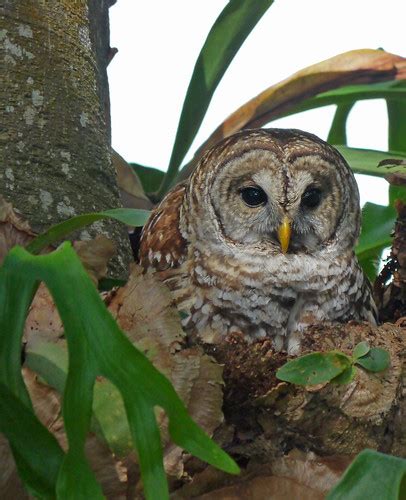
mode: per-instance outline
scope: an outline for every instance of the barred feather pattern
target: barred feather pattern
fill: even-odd
[[[170,287],[179,310],[186,312],[185,327],[189,335],[198,337],[207,342],[220,342],[229,332],[240,331],[249,340],[271,337],[276,350],[285,349],[292,353],[299,352],[301,332],[309,325],[323,321],[365,320],[376,324],[376,311],[369,284],[354,254],[354,248],[360,229],[360,214],[358,190],[352,172],[338,151],[313,135],[296,130],[262,129],[243,131],[224,140],[205,154],[189,180],[175,187],[153,211],[141,237],[140,262],[146,272],[153,272]],[[259,186],[266,194],[267,202],[259,207],[247,206],[241,198],[243,186]],[[289,250],[283,253],[276,233],[284,215],[291,220],[292,234]],[[320,206],[308,209],[303,204],[303,192],[316,185],[322,194]]]

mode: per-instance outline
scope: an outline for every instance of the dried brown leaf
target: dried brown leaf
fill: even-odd
[[[113,241],[103,235],[98,235],[95,239],[80,241],[75,241],[73,246],[86,270],[94,283],[97,284],[100,279],[106,276],[108,263],[111,258],[116,254],[116,247]]]
[[[120,191],[121,198],[124,208],[151,209],[153,205],[145,193],[141,183],[137,175],[131,167],[117,152],[113,150],[112,155],[112,161],[117,173],[117,181]]]
[[[296,481],[301,484],[314,489],[323,494],[325,494],[336,484],[351,461],[351,456],[338,456],[321,457],[312,452],[305,453],[295,448],[287,455],[277,459],[272,465],[272,471],[274,475],[281,477],[289,478]]]
[[[95,474],[97,481],[101,484],[104,495],[109,499],[119,500],[120,499],[126,499],[126,493],[128,486],[127,464],[115,457],[104,442],[100,440],[93,434],[89,434],[86,440],[85,447],[85,453]]]
[[[66,450],[66,439],[63,433],[63,428],[61,412],[60,395],[53,389],[44,383],[40,382],[37,375],[31,370],[27,368],[23,368],[23,377],[32,401],[35,413],[39,419],[47,429],[51,430],[55,435],[62,447]]]
[[[197,423],[201,426],[211,435],[223,420],[223,415],[221,411],[222,403],[222,388],[223,384],[222,373],[222,367],[212,358],[206,355],[202,355],[196,348],[196,355],[200,358],[199,374],[192,388],[187,406],[189,412]]]
[[[381,81],[406,78],[406,59],[402,57],[379,50],[363,49],[346,52],[306,68],[296,73],[284,81],[270,87],[241,107],[223,122],[211,137],[216,142],[221,138],[226,137],[243,128],[251,128],[261,126],[292,107],[304,99],[314,96],[322,92],[345,85],[377,82]]]
[[[222,404],[223,399],[222,388],[223,384],[222,373],[222,367],[210,357],[203,354],[200,348],[191,348],[175,354],[176,368],[170,375],[171,380],[178,394],[186,405],[189,413],[194,420],[211,436],[223,421]],[[164,453],[165,469],[169,475],[180,478],[183,473],[184,467],[182,449],[171,443],[166,446]]]
[[[200,496],[194,497],[197,500],[256,500],[270,498],[274,500],[299,499],[304,500],[322,500],[326,497],[314,489],[298,483],[291,479],[283,478],[272,476],[258,476],[254,478],[238,484],[222,488]]]
[[[385,178],[389,183],[393,185],[402,186],[406,185],[406,175],[405,173],[395,172],[397,173],[392,173],[387,175]]]
[[[159,369],[166,373],[166,367],[171,366],[170,355],[179,350],[184,340],[185,335],[182,329],[179,315],[176,309],[172,304],[173,299],[168,288],[160,282],[151,274],[142,274],[142,269],[138,266],[134,265],[129,279],[125,286],[121,288],[115,293],[108,306],[109,310],[120,326],[127,334],[131,341],[135,343],[139,349],[143,350]],[[158,351],[161,357],[156,359]]]
[[[156,367],[169,378],[194,419],[211,435],[223,420],[222,407],[222,367],[197,347],[186,349],[184,343],[185,337],[178,312],[173,303],[173,299],[167,287],[151,274],[143,274],[140,267],[134,265],[128,283],[116,292],[110,302],[109,309],[115,319],[131,340],[146,354]],[[183,451],[169,442],[167,431],[167,420],[163,411],[158,411],[157,416],[163,435],[165,445],[164,456],[166,470],[171,476],[180,477],[183,472]]]
[[[406,79],[406,59],[402,57],[380,50],[363,49],[349,51],[303,69],[284,80],[270,87],[240,107],[225,120],[210,136],[197,151],[194,158],[183,170],[179,179],[184,179],[189,175],[204,151],[217,143],[222,139],[242,129],[260,127],[274,119],[286,113],[302,101],[323,92],[347,85],[372,83],[395,79],[400,80]]]
[[[31,304],[25,325],[24,332],[24,338],[27,343],[33,341],[34,336],[39,337],[44,341],[51,342],[55,342],[62,337],[64,329],[58,312],[51,295],[44,283],[41,283]],[[74,247],[78,255],[91,278],[95,283],[106,274],[108,260],[114,255],[115,247],[114,243],[103,235],[101,235],[92,240],[74,242]]]
[[[323,499],[327,493],[340,478],[345,469],[351,461],[350,457],[343,456],[319,457],[313,453],[305,453],[295,449],[288,454],[265,464],[251,462],[241,476],[232,477],[208,466],[203,472],[195,475],[191,483],[184,486],[172,494],[172,499],[176,500],[193,498],[203,500],[233,499],[237,500],[270,498],[280,500],[300,498],[301,499]]]
[[[2,263],[6,255],[11,248],[16,245],[26,246],[34,237],[36,235],[32,231],[28,223],[21,218],[14,210],[11,203],[9,203],[0,195],[0,264]]]
[[[57,342],[59,338],[63,335],[63,326],[58,312],[51,295],[44,283],[41,283],[30,307],[24,329],[24,338],[27,343],[31,342],[34,338],[41,337],[43,341],[52,342]]]

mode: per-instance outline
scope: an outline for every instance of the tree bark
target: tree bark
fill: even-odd
[[[107,0],[7,0],[1,9],[0,48],[5,65],[4,77],[0,87],[1,133],[0,193],[28,220],[34,232],[40,232],[53,224],[78,214],[121,206],[113,165],[111,161],[109,95],[106,68],[110,56],[108,8],[112,2]],[[103,233],[115,241],[119,254],[111,269],[114,275],[124,275],[131,255],[125,228],[115,223],[99,222],[75,235],[75,239],[88,239],[98,233]]]

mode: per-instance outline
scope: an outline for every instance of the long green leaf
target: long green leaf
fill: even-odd
[[[358,245],[356,250],[358,257],[362,257],[363,253],[382,246],[389,246],[391,242],[391,235],[396,217],[396,210],[391,206],[382,206],[367,202],[363,208],[363,225]]]
[[[132,209],[118,208],[99,212],[84,214],[74,217],[53,226],[30,242],[26,249],[35,255],[48,246],[59,241],[64,237],[75,231],[102,219],[111,218],[130,226],[143,226],[149,217],[150,211],[139,209]]]
[[[21,343],[24,325],[28,309],[38,285],[37,281],[30,279],[9,266],[3,265],[0,269],[0,382],[5,389],[0,389],[1,398],[0,405],[0,429],[9,439],[19,473],[28,490],[38,497],[55,497],[55,486],[56,474],[64,454],[55,445],[55,441],[52,435],[43,427],[34,414],[30,398],[22,377],[21,368]],[[32,447],[25,449],[26,443],[32,443]],[[38,449],[43,449],[45,453],[38,455]],[[32,436],[27,437],[26,431],[31,431]],[[19,415],[19,420],[15,421],[15,415]],[[42,448],[36,445],[42,443]]]
[[[132,437],[138,451],[146,498],[152,499],[168,497],[166,481],[162,461],[162,452],[159,432],[153,413],[154,406],[162,406],[169,418],[169,430],[174,442],[201,459],[230,473],[237,473],[239,469],[232,459],[212,441],[193,421],[170,383],[127,338],[109,313],[71,246],[67,241],[57,250],[47,255],[33,256],[20,247],[14,247],[6,258],[0,272],[0,318],[13,328],[0,329],[0,341],[4,344],[20,344],[23,324],[28,305],[32,297],[32,289],[40,281],[44,281],[52,295],[64,325],[68,345],[69,365],[63,400],[63,414],[69,449],[60,468],[57,485],[57,493],[60,498],[101,498],[101,491],[87,462],[84,452],[84,443],[89,429],[92,410],[93,388],[96,377],[100,375],[110,380],[119,390],[124,401]],[[13,387],[23,384],[15,349],[10,350],[15,354],[9,359],[0,349],[0,380]]]
[[[383,250],[390,245],[382,245],[367,252],[363,252],[362,255],[357,258],[364,272],[369,279],[372,284],[374,282],[378,274],[380,263],[382,258]]]
[[[388,123],[388,145],[389,149],[405,152],[406,154],[406,100],[404,97],[403,100],[397,99],[387,99]],[[406,91],[406,86],[405,82],[400,82],[402,83],[401,87]]]
[[[397,215],[394,206],[394,199],[399,198],[406,201],[406,188],[391,186],[389,190],[390,198],[390,204],[387,206],[382,206],[371,203],[366,203],[362,211],[362,229],[358,245],[356,251],[360,263],[370,280],[373,281],[376,277],[381,256],[383,250],[391,245],[392,239],[391,235],[393,230]],[[352,148],[340,145],[336,145],[336,147],[344,157],[351,167],[354,172],[382,177],[388,174],[388,168],[378,166],[379,162],[384,159],[393,157],[400,159],[404,158],[406,154],[392,151],[387,152]],[[397,170],[405,170],[401,166]]]
[[[373,84],[353,85],[346,86],[330,91],[321,93],[314,97],[304,100],[298,105],[281,114],[278,118],[294,114],[308,110],[329,105],[336,104],[353,102],[361,100],[376,99],[395,99],[403,101],[406,99],[406,89],[401,81],[395,81],[391,81]]]
[[[354,172],[356,173],[382,177],[386,176],[391,171],[396,170],[391,168],[390,170],[386,167],[378,166],[379,162],[385,159],[391,158],[398,159],[406,159],[406,154],[398,151],[383,151],[355,148],[353,148],[341,145],[334,145],[344,157],[351,167]],[[404,167],[398,167],[398,171],[405,171]]]
[[[353,107],[354,103],[350,102],[348,103],[344,103],[337,105],[337,107],[330,130],[327,138],[327,142],[331,144],[336,144],[347,145],[346,123],[350,112]]]
[[[146,193],[152,193],[158,191],[161,184],[165,175],[165,172],[153,167],[149,167],[142,165],[134,163],[128,163],[134,170],[141,182],[143,188]]]
[[[392,242],[392,235],[397,215],[395,207],[395,201],[400,200],[406,203],[406,188],[403,186],[391,186],[389,188],[389,205],[385,206],[377,205],[369,202],[364,205],[362,212],[362,229],[358,245],[357,244],[356,253],[361,264],[368,277],[373,281],[376,277],[382,251],[386,248],[391,246]]]
[[[62,395],[65,387],[68,369],[68,354],[66,349],[56,343],[40,341],[41,342],[30,342],[26,348],[24,365],[34,371],[50,386],[58,391]]]
[[[272,4],[274,0],[230,0],[217,19],[210,31],[196,62],[184,102],[167,174],[161,186],[159,196],[163,195],[172,183],[184,158],[192,143],[199,129],[215,90],[226,70],[244,41],[263,15]]]
[[[349,467],[340,481],[327,496],[327,500],[363,500],[367,499],[394,500],[402,499],[406,498],[406,482],[405,478],[406,470],[406,460],[396,457],[379,453],[375,451],[366,449],[359,454]]]
[[[133,449],[131,437],[124,406],[120,393],[114,385],[106,379],[96,381],[94,389],[93,404],[93,417],[91,430],[108,444],[111,450],[117,455],[123,457],[127,456]],[[25,353],[25,365],[38,374],[49,385],[54,388],[62,395],[64,391],[68,370],[68,362],[66,345],[59,345],[54,343],[41,341],[35,342],[31,341],[27,347]]]
[[[367,202],[364,206],[362,212],[362,229],[358,244],[356,248],[356,254],[361,265],[372,282],[375,279],[380,258],[383,250],[391,245],[392,239],[391,235],[396,218],[396,210],[391,206],[382,206]]]
[[[4,383],[0,382],[0,430],[12,444],[13,451],[19,473],[30,493],[36,497],[45,498],[55,498],[56,494],[55,487],[58,473],[64,454],[56,440],[39,421],[32,410],[26,407],[9,389]]]

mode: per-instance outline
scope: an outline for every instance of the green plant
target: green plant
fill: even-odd
[[[406,460],[396,457],[380,453],[372,450],[366,449],[361,452],[347,469],[342,478],[328,495],[326,500],[363,500],[367,498],[386,499],[402,499],[406,497]]]
[[[10,441],[20,475],[29,491],[35,496],[43,498],[102,498],[102,492],[87,462],[84,451],[85,439],[90,427],[94,384],[97,376],[101,375],[111,381],[120,392],[123,399],[133,441],[138,452],[146,498],[168,498],[168,492],[162,460],[161,440],[154,413],[154,406],[163,407],[169,418],[169,432],[176,443],[200,458],[230,473],[238,473],[238,467],[191,419],[170,383],[124,335],[105,307],[97,291],[69,243],[64,243],[58,250],[46,255],[34,256],[18,246],[10,251],[0,270],[0,375],[1,393],[0,429]],[[70,449],[65,455],[55,439],[38,420],[33,411],[31,402],[21,374],[20,362],[21,340],[26,314],[40,282],[44,281],[52,295],[63,322],[69,355],[69,366],[63,396],[63,416]]]
[[[166,410],[170,420],[170,432],[174,441],[197,456],[228,472],[236,473],[238,469],[234,462],[223,452],[193,423],[171,385],[125,337],[107,311],[69,244],[65,244],[49,255],[35,256],[20,248],[12,249],[0,271],[0,429],[10,441],[21,477],[32,494],[44,498],[88,497],[99,498],[102,494],[84,455],[84,439],[90,427],[95,376],[103,375],[116,386],[123,398],[132,436],[138,450],[146,497],[151,498],[166,498],[168,494],[162,462],[162,451],[153,408],[156,404]],[[336,144],[355,172],[384,176],[386,170],[377,167],[378,162],[388,157],[405,160],[406,86],[397,67],[398,58],[376,51],[348,53],[336,58],[330,72],[332,60],[301,71],[289,79],[268,89],[238,110],[220,126],[198,151],[194,160],[180,168],[198,130],[217,85],[240,46],[274,0],[230,0],[212,28],[198,58],[185,100],[167,175],[149,167],[134,166],[147,192],[160,199],[173,184],[187,176],[204,148],[226,136],[243,128],[262,125],[282,116],[331,104],[338,105],[328,139]],[[65,454],[55,439],[36,418],[20,369],[21,334],[28,309],[40,281],[44,281],[51,291],[64,323],[69,353],[69,367],[59,386],[64,393],[63,406],[64,422],[69,442],[69,451]],[[389,121],[389,152],[365,151],[347,147],[345,126],[351,106],[359,99],[387,99]],[[377,260],[383,248],[389,244],[395,213],[392,204],[403,193],[391,188],[391,205],[385,207],[369,204],[364,208],[364,227],[357,253],[370,277],[375,276]],[[311,372],[300,381],[348,381],[353,377],[356,363],[371,371],[377,370],[374,355],[377,350],[358,345],[351,357],[338,353],[315,353],[303,363]],[[63,223],[35,239],[27,248],[34,254],[73,230],[102,217],[113,217],[130,225],[137,225],[145,219],[146,213],[131,214],[118,211],[107,211],[100,214],[88,214]],[[342,483],[347,486],[364,474],[370,463],[362,458],[345,476]],[[315,363],[325,367],[324,374],[312,378]],[[340,70],[343,77],[335,80],[333,70]],[[383,59],[387,62],[384,69],[379,68]],[[377,363],[381,370],[386,361]]]
[[[34,254],[38,253],[49,245],[53,244],[75,231],[102,219],[113,219],[130,226],[143,226],[147,220],[150,212],[146,210],[117,208],[100,212],[89,213],[73,217],[51,227],[46,231],[37,237],[27,246],[27,250]]]
[[[288,362],[277,370],[276,377],[281,380],[299,385],[312,385],[329,382],[333,383],[342,384],[348,383],[355,377],[357,364],[366,370],[372,372],[379,372],[385,370],[389,365],[390,360],[388,352],[380,348],[375,347],[371,348],[367,342],[363,341],[356,345],[351,357],[339,351],[319,352],[311,353],[297,358]]]

